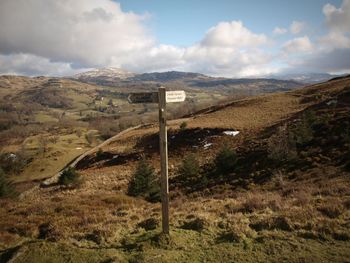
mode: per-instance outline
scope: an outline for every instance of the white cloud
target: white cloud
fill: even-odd
[[[263,34],[254,34],[242,25],[244,24],[240,21],[233,21],[231,22],[222,22],[215,26],[209,29],[201,43],[202,46],[213,47],[227,47],[234,48],[258,46],[267,42],[267,37]]]
[[[289,31],[285,28],[277,27],[275,27],[273,31],[273,34],[276,35],[281,35],[286,33]]]
[[[142,55],[136,60],[129,63],[126,67],[131,68],[137,71],[157,71],[172,70],[193,71],[218,76],[234,76],[261,75],[261,72],[267,70],[265,68],[271,59],[270,55],[259,47],[268,43],[268,38],[262,34],[255,34],[245,27],[241,21],[233,21],[229,22],[222,22],[209,29],[201,41],[191,46],[184,48],[168,45],[160,45],[152,48],[146,53]]]
[[[283,44],[282,49],[285,53],[296,53],[307,52],[312,51],[313,47],[310,40],[307,36],[303,36],[305,37],[301,37],[290,40]]]
[[[338,74],[349,73],[350,71],[350,49],[337,49],[327,52],[319,52],[312,54],[306,59],[301,60],[299,59],[289,61],[290,66],[290,70],[297,69],[301,72],[311,72],[309,71],[318,72],[325,72]]]
[[[332,31],[327,34],[327,35],[320,38],[319,41],[319,49],[324,50],[329,50],[329,51],[340,48],[341,49],[346,48],[350,48],[350,38],[345,35],[341,32],[337,31]]]
[[[289,65],[289,70],[309,71],[318,72],[343,73],[349,73],[350,69],[350,39],[349,35],[350,29],[349,21],[350,9],[350,0],[343,0],[341,7],[337,9],[334,5],[327,4],[323,7],[323,11],[328,28],[328,32],[324,35],[313,39],[313,45],[307,36],[291,40],[285,43],[282,48],[282,56],[280,59]]]
[[[233,21],[231,22],[221,22],[214,27],[210,28],[202,40],[197,44],[185,49],[183,59],[186,63],[182,66],[184,70],[196,71],[217,76],[232,76],[236,77],[243,76],[261,75],[266,69],[271,60],[271,55],[260,47],[269,43],[269,39],[263,34],[256,34],[245,27],[241,21]],[[272,71],[275,69],[269,69]]]
[[[307,35],[291,39],[280,46],[281,52],[268,50],[272,41],[264,34],[253,32],[240,21],[231,21],[221,22],[210,28],[199,41],[189,47],[180,47],[158,43],[146,26],[147,15],[140,15],[130,12],[124,12],[118,3],[108,0],[0,0],[0,73],[15,73],[31,75],[70,75],[87,68],[113,66],[139,72],[178,70],[199,72],[211,75],[233,77],[241,77],[262,76],[276,72],[281,65],[298,65],[302,64],[317,68],[317,62],[325,63],[322,68],[336,69],[350,67],[344,58],[348,58],[350,48],[349,27],[350,0],[344,0],[340,9],[328,4],[323,8],[329,31],[326,35],[311,40]],[[287,33],[299,34],[305,29],[305,22],[293,21],[289,29],[277,27],[273,31],[274,35],[281,35]],[[336,68],[336,59],[341,60],[340,66]],[[328,61],[326,56],[333,56]]]
[[[271,56],[262,50],[257,48],[252,48],[248,50],[237,50],[234,48],[207,47],[200,45],[196,45],[187,49],[184,55],[184,59],[186,60],[186,65],[185,70],[197,71],[217,76],[231,76],[233,77],[252,76],[262,75],[262,73],[271,61]],[[249,73],[253,73],[250,76]]]
[[[144,17],[133,13],[127,13],[122,11],[119,4],[108,0],[66,0],[62,1],[50,0],[2,0],[0,4],[0,54],[8,64],[8,71],[3,63],[0,72],[11,71],[32,75],[39,74],[46,74],[61,75],[70,72],[75,73],[75,68],[85,68],[110,66],[119,67],[138,72],[177,70],[195,71],[215,75],[237,76],[251,72],[258,75],[272,58],[264,51],[259,47],[266,44],[270,41],[264,34],[256,34],[245,27],[241,21],[221,22],[207,31],[202,40],[191,46],[182,48],[170,45],[156,44],[153,37],[144,25]]]
[[[14,74],[35,76],[40,75],[44,75],[65,76],[77,73],[88,69],[76,69],[72,68],[70,64],[62,62],[51,62],[49,59],[29,54],[24,54],[20,53],[22,54],[2,55],[0,53],[0,72],[4,74]]]
[[[330,4],[326,4],[323,8],[323,12],[326,18],[327,25],[328,25],[331,30],[339,31],[344,32],[350,32],[350,0],[343,0],[343,2],[340,8],[336,8],[336,7]]]
[[[166,45],[160,44],[162,45],[155,46],[149,49],[148,51],[141,54],[140,53],[138,57],[128,61],[121,65],[122,68],[126,68],[133,71],[138,72],[148,72],[161,71],[180,70],[184,63],[187,63],[183,60],[183,56],[185,49],[170,45]]]
[[[290,26],[290,32],[293,34],[299,34],[305,27],[305,23],[300,21],[293,21],[291,25]]]
[[[61,1],[51,0],[0,0],[0,53],[4,54],[23,53],[49,58],[50,60],[77,64],[85,66],[101,66],[109,64],[112,58],[118,58],[118,65],[128,60],[131,53],[141,52],[153,45],[154,41],[143,25],[144,17],[131,13],[126,13],[122,11],[119,4],[108,0],[65,0]]]

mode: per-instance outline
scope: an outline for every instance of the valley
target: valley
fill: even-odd
[[[119,69],[102,69],[93,74],[88,72],[80,74],[72,78],[25,77],[15,76],[0,76],[1,109],[0,114],[0,140],[2,159],[6,159],[8,154],[14,154],[18,157],[16,163],[12,166],[16,167],[16,171],[6,171],[13,175],[14,182],[23,182],[26,187],[30,181],[42,180],[52,176],[65,167],[65,165],[81,154],[123,130],[133,126],[155,122],[158,118],[157,105],[153,104],[130,104],[127,100],[128,95],[133,92],[146,91],[155,91],[160,82],[172,89],[184,89],[187,94],[186,103],[170,105],[168,109],[168,119],[175,119],[236,98],[241,98],[261,93],[272,92],[294,88],[302,84],[287,81],[251,80],[242,82],[228,79],[223,81],[229,81],[226,88],[222,88],[220,82],[212,83],[212,78],[200,74],[175,72],[136,75]],[[201,80],[208,80],[212,88],[202,87],[198,84],[189,84]]]
[[[209,105],[194,110],[173,115],[170,108],[168,128],[170,192],[170,238],[161,235],[160,204],[153,195],[130,195],[130,182],[143,159],[153,169],[155,175],[159,176],[158,132],[156,106],[148,114],[154,113],[154,120],[136,122],[129,126],[145,123],[140,127],[126,132],[81,160],[76,167],[82,181],[75,188],[54,183],[29,191],[18,200],[1,199],[0,214],[4,216],[0,223],[0,261],[23,262],[65,262],[67,258],[75,262],[261,262],[345,262],[349,256],[350,227],[349,134],[350,77],[345,77],[285,92],[247,96],[227,97],[221,94]],[[60,132],[66,131],[68,137],[59,136],[57,146],[87,149],[102,141],[101,131],[82,119],[79,111],[67,108],[64,117],[74,121],[72,126],[58,128]],[[75,88],[71,92],[81,92],[94,99],[98,92],[113,89],[67,80],[61,80]],[[198,93],[186,89],[190,97],[197,98],[207,95],[205,91]],[[71,137],[77,124],[81,125],[82,137]],[[31,93],[19,90],[17,98],[25,99]],[[135,116],[145,108],[125,103],[126,107],[135,107]],[[110,122],[114,113],[100,113]],[[94,135],[93,143],[89,145],[85,134]],[[11,147],[18,147],[20,140],[16,139]],[[48,114],[47,124],[52,120],[53,115]],[[72,97],[72,105],[80,102]],[[230,135],[232,131],[240,131],[234,136]]]

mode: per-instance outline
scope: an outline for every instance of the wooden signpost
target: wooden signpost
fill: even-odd
[[[129,103],[158,103],[159,107],[159,133],[160,153],[161,175],[161,190],[162,212],[162,232],[165,234],[169,234],[169,196],[168,173],[168,156],[167,139],[166,116],[166,104],[174,102],[183,102],[186,97],[185,91],[166,91],[165,87],[160,87],[158,92],[141,93],[133,93],[129,94],[128,99]]]

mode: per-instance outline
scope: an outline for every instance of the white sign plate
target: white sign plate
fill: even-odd
[[[177,90],[179,91],[166,91],[166,101],[167,103],[176,102],[183,102],[185,100],[186,96],[185,91],[181,90]]]

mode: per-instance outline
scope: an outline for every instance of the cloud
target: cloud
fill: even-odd
[[[319,48],[322,50],[326,50],[331,51],[338,48],[342,49],[346,48],[350,48],[350,38],[345,35],[341,32],[337,31],[332,31],[327,34],[327,35],[320,38],[319,41]]]
[[[215,26],[209,29],[201,43],[202,46],[211,47],[228,47],[232,48],[249,47],[256,46],[267,43],[267,37],[263,34],[254,34],[242,25],[244,24],[240,21],[233,21],[231,22],[222,22]]]
[[[256,34],[245,27],[241,21],[233,21],[229,22],[222,22],[209,29],[201,41],[198,43],[185,49],[183,57],[184,64],[182,68],[185,70],[195,71],[217,76],[231,76],[235,77],[246,76],[256,76],[264,74],[266,70],[270,72],[276,70],[267,66],[271,60],[272,56],[261,47],[269,43],[269,39],[263,34]]]
[[[174,70],[195,71],[215,75],[238,76],[252,74],[259,74],[266,71],[265,67],[271,61],[271,56],[260,47],[269,43],[269,39],[263,34],[257,34],[245,27],[241,21],[235,21],[221,22],[210,28],[199,42],[187,47],[179,47],[171,45],[158,44],[145,26],[145,17],[129,12],[123,12],[119,4],[108,0],[65,0],[61,1],[51,0],[2,0],[0,4],[0,55],[7,64],[1,63],[0,72],[14,72],[30,75],[60,75],[73,73],[82,68],[104,67],[109,66],[120,67],[137,72],[144,72]]]
[[[326,4],[323,8],[323,12],[326,18],[326,22],[330,29],[334,31],[349,32],[350,32],[350,0],[344,0],[340,8],[336,8],[336,7],[330,4]]]
[[[268,44],[269,40],[264,34],[256,34],[245,27],[241,21],[220,22],[215,26],[210,28],[199,42],[189,47],[181,48],[170,45],[159,45],[152,48],[136,60],[130,62],[124,66],[140,72],[145,71],[159,71],[172,70],[191,71],[218,76],[233,76],[260,75],[266,71],[266,65],[271,61],[271,56],[259,47]],[[269,72],[275,69],[268,69]]]
[[[77,73],[88,69],[76,69],[72,68],[71,64],[62,62],[53,62],[46,58],[41,57],[29,54],[24,54],[2,55],[0,53],[0,72],[4,74],[10,74],[29,75],[33,76],[44,75],[65,76]]]
[[[234,48],[206,47],[201,45],[197,45],[186,49],[184,57],[186,64],[185,70],[198,71],[207,74],[218,76],[230,76],[235,77],[263,75],[272,58],[267,52],[257,48],[253,48],[246,50],[237,50]],[[269,70],[273,72],[273,69]]]
[[[290,32],[293,34],[299,34],[305,27],[305,23],[300,21],[293,21],[291,25],[290,26]]]
[[[273,31],[273,34],[276,35],[281,35],[286,33],[289,31],[285,28],[277,27],[275,27]]]
[[[113,58],[118,58],[118,64],[121,64],[129,59],[130,54],[144,51],[154,44],[154,40],[143,25],[144,16],[123,12],[118,3],[107,0],[65,0],[61,1],[51,0],[1,0],[0,5],[0,53],[8,55],[21,53],[30,54],[40,57],[48,58],[50,61],[57,62],[73,63],[88,67],[108,65]]]
[[[121,65],[122,68],[126,68],[132,71],[139,72],[169,71],[172,70],[180,70],[182,66],[186,63],[183,59],[183,55],[186,49],[170,45],[161,44],[151,48],[145,52],[139,55],[138,57],[128,61]],[[111,64],[114,64],[113,60]]]
[[[312,51],[313,47],[310,40],[307,36],[303,36],[305,37],[301,37],[290,40],[283,44],[282,49],[285,53],[299,53]]]
[[[324,63],[323,69],[335,70],[349,68],[344,58],[348,58],[348,52],[350,48],[349,27],[349,13],[350,0],[345,0],[339,9],[327,3],[323,9],[329,32],[323,36],[310,39],[307,35],[288,40],[277,48],[269,49],[274,43],[265,34],[254,32],[245,26],[242,21],[222,21],[212,27],[195,43],[186,47],[158,43],[147,27],[148,16],[123,11],[118,3],[110,0],[0,0],[0,73],[12,73],[28,75],[71,75],[86,69],[112,66],[138,72],[166,71],[170,70],[193,71],[216,76],[237,77],[262,76],[277,72],[282,65],[321,68],[317,63]],[[305,22],[293,21],[289,29],[278,27],[273,30],[274,36],[288,33],[299,34],[305,29]],[[341,67],[336,66],[337,59]]]
[[[350,73],[350,49],[337,49],[326,53],[317,53],[312,55],[305,60],[295,60],[291,62],[291,67],[294,68],[298,68],[298,69],[309,73],[311,68],[313,72],[318,72],[341,73]]]
[[[350,0],[344,0],[340,8],[337,8],[327,3],[323,8],[323,12],[325,16],[325,21],[329,31],[323,36],[316,37],[311,41],[308,36],[301,37],[290,40],[283,44],[280,60],[284,62],[288,65],[288,70],[292,71],[299,70],[297,71],[316,72],[345,73],[350,73],[350,43],[349,30]]]

